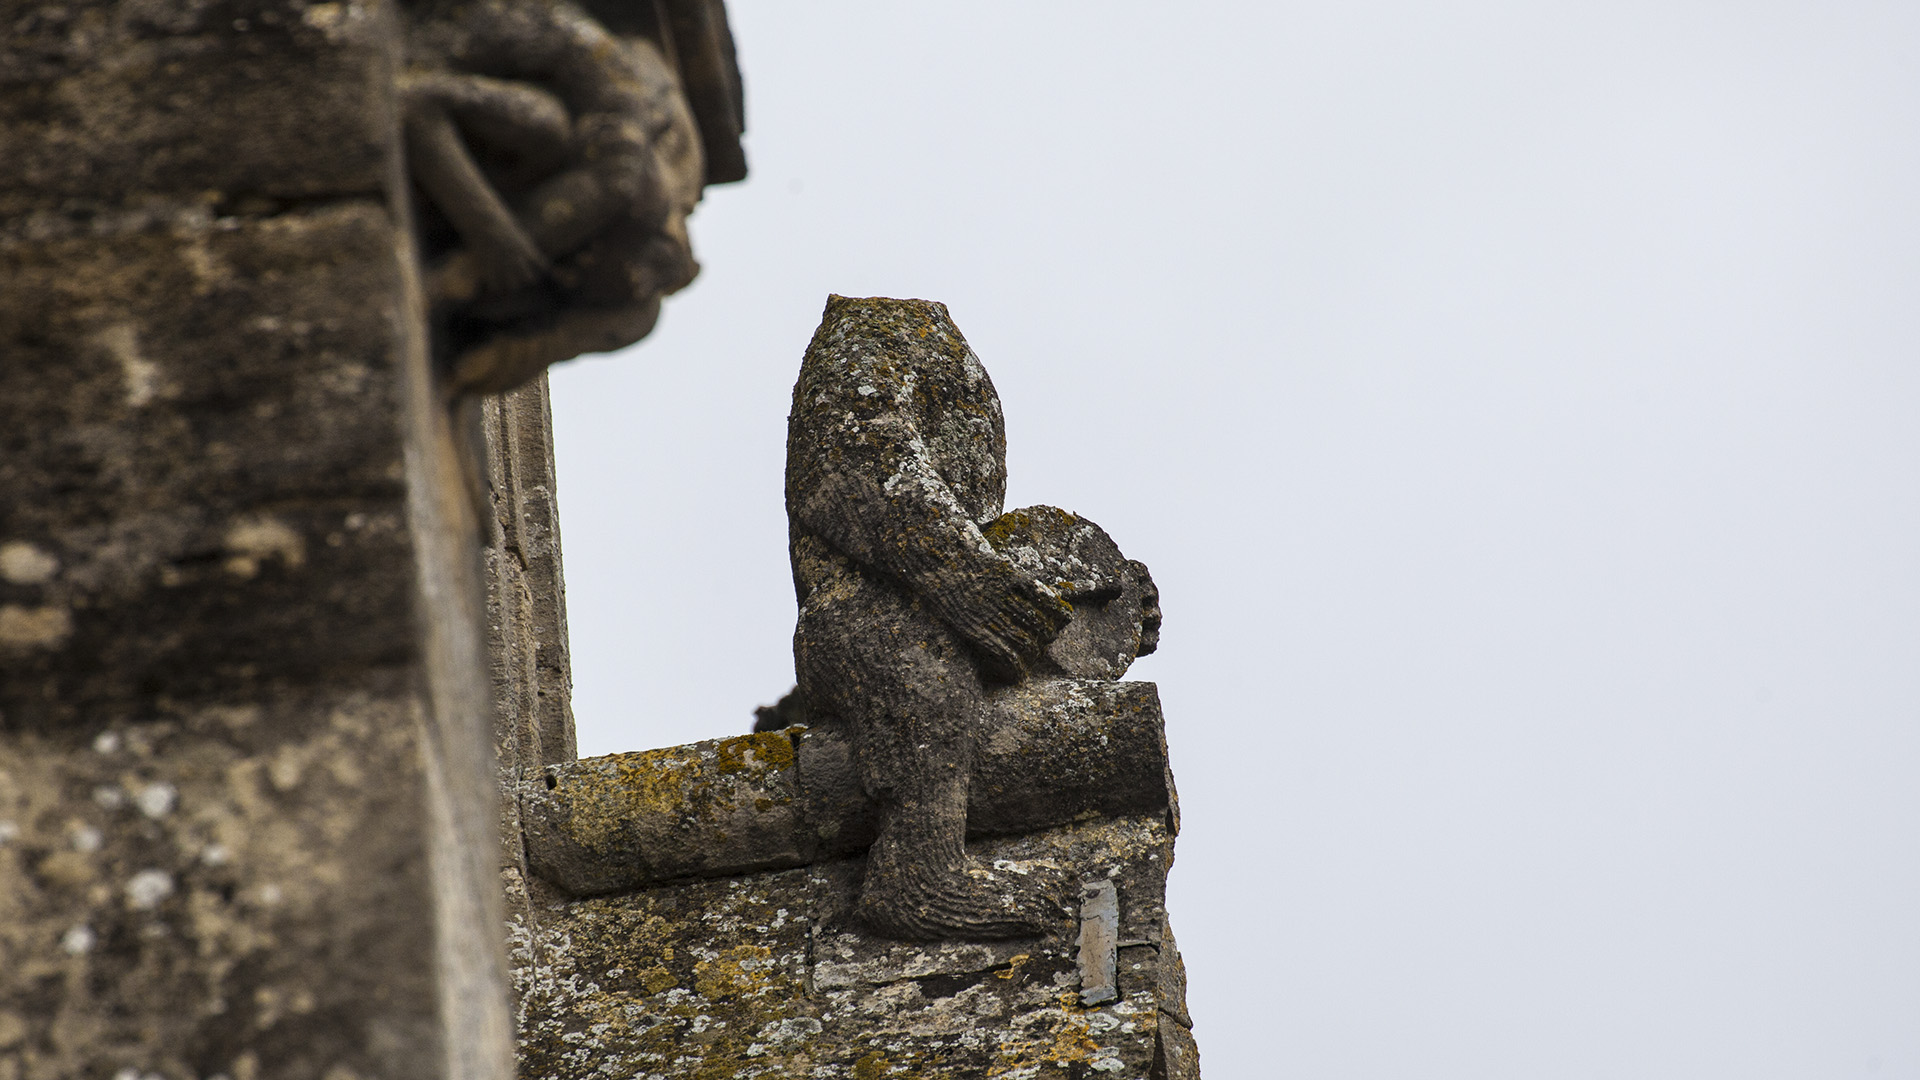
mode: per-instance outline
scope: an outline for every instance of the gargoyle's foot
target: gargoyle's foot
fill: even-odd
[[[550,270],[550,265],[537,249],[508,242],[457,249],[425,273],[425,285],[429,304],[437,309],[458,308],[476,304],[497,308],[500,298],[531,286]]]
[[[982,867],[969,858],[964,868],[946,869],[925,866],[885,867],[870,864],[854,914],[867,929],[880,936],[905,940],[986,940],[1036,936],[1058,928],[1063,918],[1064,878],[1040,869],[1024,874]]]
[[[534,283],[549,269],[548,259],[524,234],[516,233],[487,238],[474,244],[473,250],[480,269],[481,283],[486,293],[506,293]]]

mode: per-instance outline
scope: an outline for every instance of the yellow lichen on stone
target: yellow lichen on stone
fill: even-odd
[[[640,981],[649,994],[659,994],[677,985],[677,981],[672,973],[662,965],[655,965],[640,973]]]
[[[1162,990],[1156,949],[1136,948],[1118,970],[1123,999],[1108,1006],[1084,1008],[1075,989],[1076,953],[1071,926],[1030,943],[911,945],[867,937],[845,921],[861,875],[859,860],[824,860],[800,868],[664,881],[636,890],[576,899],[542,916],[535,963],[522,967],[522,1074],[570,1080],[639,1075],[685,1080],[772,1080],[785,1076],[1034,1080],[1148,1075],[1154,1059]],[[703,799],[721,798],[727,818],[701,826],[704,840],[762,827],[760,796],[784,800],[777,813],[791,813],[791,772],[780,772],[792,735],[767,733],[667,751],[583,762],[555,788],[576,805],[627,798],[612,791],[622,770],[665,770],[687,788],[675,805],[685,811]],[[1125,939],[1151,945],[1162,939],[1161,886],[1171,847],[1163,812],[1081,822],[976,845],[984,864],[1018,871],[1040,864],[1118,876]],[[1057,723],[1078,722],[1079,707],[1060,706]],[[656,845],[677,842],[670,831]]]
[[[1008,1040],[1001,1043],[996,1061],[989,1071],[989,1076],[999,1076],[1033,1069],[1037,1066],[1051,1065],[1063,1068],[1077,1063],[1093,1061],[1101,1049],[1093,1040],[1088,1022],[1080,1013],[1076,998],[1071,994],[1061,997],[1062,1007],[1058,1010],[1049,1009],[1044,1012],[1048,1031],[1033,1038]]]
[[[619,835],[625,823],[643,815],[675,815],[685,812],[695,793],[706,794],[698,785],[690,784],[688,779],[699,775],[697,760],[680,748],[616,755],[609,762],[610,776],[588,780],[585,795],[574,799],[566,830],[579,843],[591,849],[603,848]]]
[[[714,959],[695,963],[695,992],[711,1000],[718,1000],[737,995],[766,989],[770,986],[771,950],[764,946],[740,945],[727,950]]]
[[[770,778],[793,767],[795,759],[792,741],[782,733],[760,733],[689,746],[614,755],[575,782],[566,829],[575,841],[592,850],[611,845],[629,823],[637,820],[688,819],[710,824],[748,804],[764,813],[791,800],[764,793],[780,789]]]
[[[1003,514],[982,529],[982,533],[989,544],[998,549],[1004,546],[1015,532],[1029,528],[1032,521],[1028,515],[1019,511],[1012,511]]]
[[[717,745],[718,771],[724,775],[753,771],[771,772],[791,767],[794,761],[793,744],[787,736],[778,732],[763,732],[721,740]]]

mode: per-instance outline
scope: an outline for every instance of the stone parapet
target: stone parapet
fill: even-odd
[[[587,895],[687,876],[713,876],[793,866],[862,851],[875,839],[875,811],[856,779],[849,739],[835,730],[795,728],[644,752],[612,755],[548,767],[539,779],[524,781],[520,805],[531,869],[570,894]],[[1174,805],[1157,690],[1152,683],[1061,678],[1022,685],[996,694],[975,774],[967,831],[974,837],[1019,833],[1098,817],[1157,811],[1172,814]]]
[[[529,865],[540,876],[527,916],[511,916],[523,1075],[558,1080],[596,1076],[681,1077],[1126,1077],[1190,1080],[1199,1076],[1181,966],[1163,906],[1176,820],[1157,694],[1152,684],[1059,678],[1000,692],[977,770],[968,849],[998,876],[1043,875],[1088,883],[1077,913],[1039,937],[989,942],[909,943],[874,937],[850,916],[875,828],[872,809],[854,778],[849,744],[834,730],[797,728],[556,765],[524,783],[520,801]]]
[[[801,868],[661,884],[609,896],[548,902],[537,927],[513,924],[515,977],[521,996],[522,1075],[562,1080],[610,1075],[648,1077],[974,1078],[979,1077],[1198,1080],[1198,1066],[1184,1000],[1184,974],[1164,910],[1164,884],[1173,849],[1164,813],[1101,819],[971,844],[970,851],[1005,873],[1058,870],[1114,883],[1118,904],[1114,998],[1095,1005],[1084,1001],[1079,922],[1067,921],[1043,937],[984,943],[902,943],[868,936],[848,920],[864,860],[844,857]]]

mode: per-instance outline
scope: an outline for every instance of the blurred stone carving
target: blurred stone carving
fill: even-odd
[[[1099,526],[1051,506],[1001,514],[1006,477],[1004,423],[992,382],[941,305],[924,301],[833,298],[803,362],[790,418],[787,489],[793,569],[800,608],[795,637],[797,696],[762,719],[771,723],[800,716],[851,735],[860,783],[879,808],[878,835],[871,848],[856,916],[876,933],[907,939],[996,938],[1041,933],[1061,918],[1062,882],[999,873],[968,860],[964,846],[969,796],[981,735],[990,728],[991,694],[1037,676],[1115,678],[1158,639],[1157,593],[1143,565],[1127,560]]]
[[[667,0],[577,5],[566,0],[425,0],[408,8],[407,66],[400,80],[410,173],[426,197],[420,213],[420,247],[438,355],[455,393],[493,393],[519,386],[557,361],[636,343],[656,325],[662,298],[686,286],[698,272],[685,226],[705,184],[742,179],[740,86],[723,5],[717,0]]]

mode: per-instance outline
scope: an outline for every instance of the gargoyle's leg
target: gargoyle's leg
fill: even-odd
[[[820,694],[847,723],[855,742],[862,783],[880,807],[880,834],[870,849],[857,915],[870,929],[887,936],[918,940],[1006,938],[1045,932],[1056,917],[1048,882],[1008,874],[995,877],[969,859],[964,846],[969,785],[976,740],[986,720],[985,692],[971,657],[949,631],[929,615],[875,588],[845,620],[824,612],[796,634],[796,660],[815,677],[806,680],[809,694]]]
[[[446,109],[426,95],[409,95],[405,125],[410,170],[477,257],[479,278],[488,288],[503,291],[533,282],[545,266],[545,257],[524,231],[473,159],[459,131]],[[436,283],[433,290],[455,295],[434,295],[433,300],[466,299],[458,295],[468,283]]]
[[[437,100],[465,135],[484,147],[508,152],[536,176],[563,166],[571,143],[571,121],[565,106],[556,95],[526,83],[474,75],[426,77],[414,82],[409,95]]]
[[[534,242],[549,256],[556,258],[584,246],[609,223],[623,218],[657,230],[669,210],[651,153],[633,152],[564,172],[540,184],[520,202],[519,214]]]

